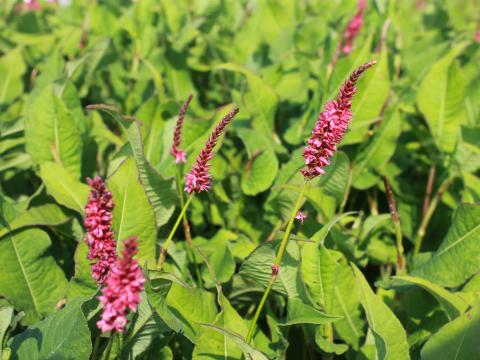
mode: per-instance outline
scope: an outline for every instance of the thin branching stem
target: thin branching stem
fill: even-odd
[[[180,213],[165,242],[164,246],[162,248],[159,259],[157,265],[157,270],[161,270],[161,269],[166,258],[167,252],[168,252],[168,248],[172,239],[182,220],[182,219],[192,200],[194,195],[194,193],[192,193],[187,199],[187,200]]]
[[[272,267],[272,275],[258,306],[250,325],[247,335],[246,340],[247,343],[250,343],[254,333],[258,319],[268,296],[276,280],[279,271],[274,271],[273,268],[279,269],[284,252],[285,252],[288,241],[288,239],[292,229],[295,217],[299,210],[302,203],[307,186],[307,182],[305,182],[299,194],[292,212],[283,237],[274,263]]]

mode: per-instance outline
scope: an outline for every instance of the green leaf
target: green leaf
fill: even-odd
[[[176,317],[180,320],[184,327],[184,335],[195,344],[197,342],[202,332],[202,328],[198,323],[205,322],[209,323],[214,321],[217,314],[217,311],[215,305],[215,299],[213,294],[200,289],[188,289],[173,283],[167,297],[167,301],[168,307]]]
[[[455,60],[464,49],[468,43],[460,43],[451,49],[449,53],[432,65],[429,71],[421,83],[417,93],[417,100],[420,111],[424,114],[431,131],[436,144],[440,150],[450,153],[453,152],[459,136],[460,127],[464,122],[467,117],[464,104],[465,96],[466,82]]]
[[[385,167],[396,149],[397,143],[397,139],[400,134],[401,123],[402,119],[397,109],[386,114],[379,128],[375,130],[375,135],[365,148],[359,152],[355,159],[355,166],[353,170],[353,176],[352,180],[353,186],[359,189],[366,189],[374,185],[378,181],[380,176],[385,173]]]
[[[77,180],[80,176],[82,149],[82,143],[79,130],[76,125],[74,118],[60,97],[55,94],[55,90],[53,85],[48,85],[41,92],[31,97],[28,103],[25,121],[25,134],[26,148],[32,159],[35,164],[41,164],[48,161],[55,161],[61,163]]]
[[[13,351],[12,360],[29,360],[36,359],[40,360],[59,359],[69,359],[88,360],[92,350],[92,346],[90,333],[86,319],[81,309],[82,299],[76,299],[70,303],[62,310],[51,315],[39,323],[13,338],[10,344]]]
[[[90,260],[87,259],[88,247],[84,241],[80,241],[78,244],[74,255],[75,271],[74,277],[70,281],[68,287],[66,298],[69,300],[79,297],[92,297],[98,290],[98,286],[95,280],[92,278]]]
[[[290,241],[287,245],[286,251],[281,264],[279,273],[272,289],[290,298],[297,297],[304,293],[302,286],[299,269],[299,259],[300,257],[298,245],[295,241]],[[278,244],[266,243],[261,245],[251,254],[247,258],[243,263],[240,269],[239,274],[246,279],[252,280],[265,287],[269,284],[271,276],[271,265],[275,262],[276,250]]]
[[[0,238],[11,231],[26,227],[42,225],[46,225],[50,226],[59,225],[66,222],[69,218],[59,206],[55,204],[47,204],[43,205],[35,206],[27,210],[17,214],[13,220],[4,224],[0,221]]]
[[[304,243],[302,247],[302,260],[301,264],[302,276],[313,301],[322,309],[327,312],[330,311],[334,295],[335,279],[338,265],[334,258],[330,255],[329,251],[322,245],[317,243]]]
[[[345,260],[338,263],[338,268],[336,272],[334,294],[331,307],[330,314],[342,317],[341,319],[333,323],[335,331],[339,336],[355,350],[360,349],[360,344],[364,337],[364,329],[366,325],[361,309],[360,299],[357,295],[359,291],[354,275]]]
[[[332,160],[331,164],[325,168],[326,174],[320,177],[319,183],[318,187],[322,189],[326,194],[335,198],[338,204],[342,202],[347,186],[350,168],[350,164],[348,156],[343,152],[338,151],[335,155]]]
[[[107,186],[112,193],[115,206],[113,213],[112,225],[115,233],[119,249],[122,247],[121,242],[131,236],[138,236],[139,246],[138,259],[142,265],[146,260],[150,264],[154,264],[156,260],[156,246],[157,232],[153,208],[149,202],[142,186],[139,180],[137,169],[133,159],[127,159],[122,164],[108,180]]]
[[[449,319],[452,320],[456,318],[466,310],[468,306],[460,297],[429,281],[421,278],[410,276],[395,276],[388,282],[388,286],[396,289],[413,285],[419,286],[430,293],[441,305],[445,311]]]
[[[268,149],[250,159],[245,170],[244,175],[242,178],[241,186],[243,191],[246,195],[256,195],[269,189],[277,174],[278,170],[278,161],[274,151],[270,149]]]
[[[287,315],[287,321],[281,325],[285,326],[289,325],[300,324],[315,324],[319,325],[331,323],[341,318],[341,317],[329,315],[317,310],[311,306],[306,304],[301,300],[297,298],[292,298],[288,300]]]
[[[388,96],[390,87],[389,74],[389,67],[387,53],[387,47],[384,46],[378,60],[378,63],[372,68],[367,70],[365,74],[359,79],[357,87],[359,92],[354,96],[352,103],[352,108],[353,118],[348,131],[342,143],[343,145],[358,143],[364,139],[370,125],[378,119],[382,108]]]
[[[441,286],[448,287],[455,287],[463,283],[474,274],[480,271],[480,224],[478,220],[480,217],[480,205],[474,204],[461,204],[456,211],[452,223],[446,236],[439,248],[428,261],[424,263],[413,271],[412,275],[424,278]]]
[[[8,329],[10,327],[13,315],[14,315],[14,308],[7,303],[3,301],[5,301],[6,300],[1,300],[0,305],[0,359],[3,359],[3,354],[4,356],[3,349],[4,339]]]
[[[215,358],[238,359],[242,357],[242,350],[240,346],[226,334],[218,331],[209,327],[205,327],[197,342],[192,355],[193,360],[203,360]],[[220,293],[220,298],[222,309],[215,320],[212,325],[237,333],[243,338],[246,336],[248,329],[244,319],[240,316],[227,299]]]
[[[271,134],[274,130],[274,120],[277,103],[277,96],[274,90],[269,85],[265,83],[263,79],[256,75],[251,71],[239,65],[231,63],[225,63],[216,67],[216,69],[237,72],[244,75],[246,77],[248,84],[248,88],[243,97],[243,106],[248,113],[250,113],[254,120],[252,122],[252,128],[264,134]]]
[[[0,104],[7,104],[13,101],[17,97],[21,95],[23,91],[23,82],[22,77],[26,69],[25,63],[22,57],[21,46],[7,52],[0,58]]]
[[[348,350],[348,346],[344,344],[339,344],[328,341],[325,337],[323,337],[319,330],[320,328],[316,330],[315,338],[315,342],[319,347],[319,348],[328,353],[333,353],[337,355],[340,355],[344,353]]]
[[[374,336],[376,349],[376,355],[378,359],[410,359],[409,348],[405,331],[400,322],[386,304],[373,292],[363,274],[353,263],[352,265],[356,280],[360,290],[360,296],[361,302],[366,314],[370,329],[372,330]]]
[[[50,162],[46,162],[41,164],[40,176],[44,182],[48,192],[53,196],[58,203],[78,212],[83,215],[85,205],[87,203],[89,192],[89,187],[77,180],[77,178],[64,168],[56,163]]]
[[[100,105],[90,106],[91,109],[97,109],[108,114],[117,121],[122,128],[127,132],[130,144],[135,160],[139,175],[139,179],[143,186],[149,201],[154,209],[157,226],[164,225],[170,218],[178,201],[178,196],[174,189],[174,179],[165,179],[156,171],[145,157],[144,149],[139,121],[126,120],[116,109],[106,106]]]
[[[477,358],[480,351],[480,343],[478,337],[480,333],[480,308],[477,303],[471,310],[445,325],[437,332],[433,334],[421,350],[421,356],[422,360],[440,360],[463,359],[472,359]]]
[[[26,312],[25,323],[29,324],[49,313],[53,312],[57,303],[63,297],[67,283],[64,273],[49,252],[52,243],[47,233],[38,229],[27,229],[9,233],[8,235],[0,240],[0,262],[2,266],[2,275],[0,279],[0,294],[11,302],[17,310],[22,310]]]
[[[257,360],[269,360],[266,356],[259,351],[255,349],[245,342],[245,339],[240,335],[232,331],[219,327],[215,325],[207,324],[201,324],[202,326],[210,328],[224,335],[234,342],[241,348],[246,359]]]

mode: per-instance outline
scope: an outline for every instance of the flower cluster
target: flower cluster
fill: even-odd
[[[89,260],[97,260],[91,265],[92,276],[99,284],[103,284],[109,272],[111,267],[115,262],[117,258],[116,243],[113,237],[112,224],[112,212],[114,205],[111,192],[107,190],[103,181],[99,176],[94,179],[87,178],[87,182],[91,189],[88,202],[85,208],[85,213],[84,224],[87,230],[87,233],[84,239],[89,248],[87,256]]]
[[[304,150],[305,166],[301,171],[306,179],[310,179],[325,173],[323,167],[330,165],[330,159],[334,154],[336,150],[336,146],[342,139],[346,131],[352,117],[351,108],[351,102],[353,97],[356,92],[355,84],[362,73],[377,62],[371,61],[357,68],[350,76],[341,87],[337,99],[329,102],[325,105],[325,109],[320,115]]]
[[[122,250],[122,258],[117,260],[106,280],[106,285],[102,290],[103,295],[98,298],[104,306],[101,318],[97,323],[98,328],[104,333],[113,330],[119,332],[123,332],[126,324],[128,311],[136,311],[137,307],[140,302],[140,292],[144,289],[143,285],[145,281],[143,274],[138,262],[134,257],[138,250],[137,237],[131,237],[123,242],[124,246]]]
[[[307,217],[307,216],[304,212],[300,211],[298,211],[296,217],[295,215],[295,219],[300,221],[302,225],[304,222],[304,221]]]
[[[193,166],[191,171],[186,175],[186,182],[185,191],[189,193],[195,192],[198,193],[207,190],[211,187],[211,175],[209,172],[210,165],[208,162],[213,158],[213,150],[219,138],[233,118],[239,111],[239,110],[236,106],[222,119],[208,139],[204,147],[199,154],[194,165]]]
[[[341,47],[341,51],[345,54],[349,54],[352,49],[354,40],[357,35],[360,31],[363,24],[364,11],[366,4],[365,0],[359,0],[356,14],[352,18],[349,23],[342,36],[342,41],[340,45]]]
[[[186,152],[180,149],[181,139],[181,134],[184,120],[186,112],[193,97],[191,94],[180,109],[177,120],[173,138],[172,147],[169,153],[174,157],[177,164],[181,162],[184,163],[186,162]]]

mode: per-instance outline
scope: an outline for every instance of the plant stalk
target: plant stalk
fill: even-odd
[[[295,217],[299,210],[307,187],[307,182],[305,182],[302,188],[296,201],[296,203],[292,212],[283,237],[274,263],[272,266],[272,275],[268,285],[258,306],[255,313],[250,325],[246,338],[246,344],[250,343],[254,333],[258,319],[268,296],[276,280],[279,270],[275,271],[273,270],[274,268],[279,269],[280,264],[288,242],[288,239],[292,229]]]
[[[163,247],[162,248],[159,259],[157,265],[157,270],[161,270],[162,267],[167,255],[169,245],[176,231],[192,200],[194,195],[194,193],[192,193],[188,198],[181,211],[171,231],[167,238]]]
[[[432,200],[425,215],[422,219],[421,223],[416,234],[414,244],[415,244],[414,251],[414,255],[416,255],[420,252],[426,231],[428,225],[431,218],[443,195],[448,189],[454,179],[453,177],[449,177],[443,181],[443,182],[440,186],[436,194]]]
[[[112,332],[111,336],[110,337],[109,341],[105,350],[104,356],[104,360],[108,360],[110,359],[110,355],[113,343],[114,342],[115,332]]]
[[[187,243],[187,247],[186,247],[189,258],[193,263],[200,288],[203,288],[203,284],[200,271],[197,263],[195,254],[192,248],[193,245],[191,235],[190,226],[185,212],[182,218],[185,237]],[[182,185],[181,178],[180,169],[177,165],[176,170],[176,175],[177,189],[179,194],[180,202],[182,209],[185,205],[185,201],[183,193],[181,183]]]

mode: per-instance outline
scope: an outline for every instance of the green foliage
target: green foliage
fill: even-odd
[[[30,9],[20,0],[0,3],[0,359],[104,359],[111,344],[110,359],[341,359],[473,359],[479,352],[480,322],[480,47],[477,39],[479,7],[476,0],[422,1],[366,0],[365,18],[348,55],[337,48],[357,7],[357,0],[119,1],[39,1],[40,9]],[[146,279],[138,309],[129,312],[125,333],[101,334],[96,324],[103,309],[98,300],[102,288],[92,279],[83,216],[90,189],[85,178],[103,177],[114,201],[113,230],[118,252],[129,235],[139,237],[138,260]],[[304,180],[299,170],[304,166],[303,148],[325,103],[334,100],[342,83],[357,66],[373,59],[378,63],[359,78],[352,104],[352,121],[325,174],[310,181],[298,204],[307,219],[294,221],[277,275],[274,264]],[[235,105],[241,110],[218,141],[211,161],[212,189],[195,195],[170,244],[165,264],[157,269],[158,256],[180,212],[186,177],[217,121]],[[170,153],[179,107],[191,93],[194,97],[187,112],[179,147],[187,152],[186,164],[176,164]],[[246,338],[265,289],[271,288],[248,343]],[[393,190],[399,221],[384,186],[385,177]]]

